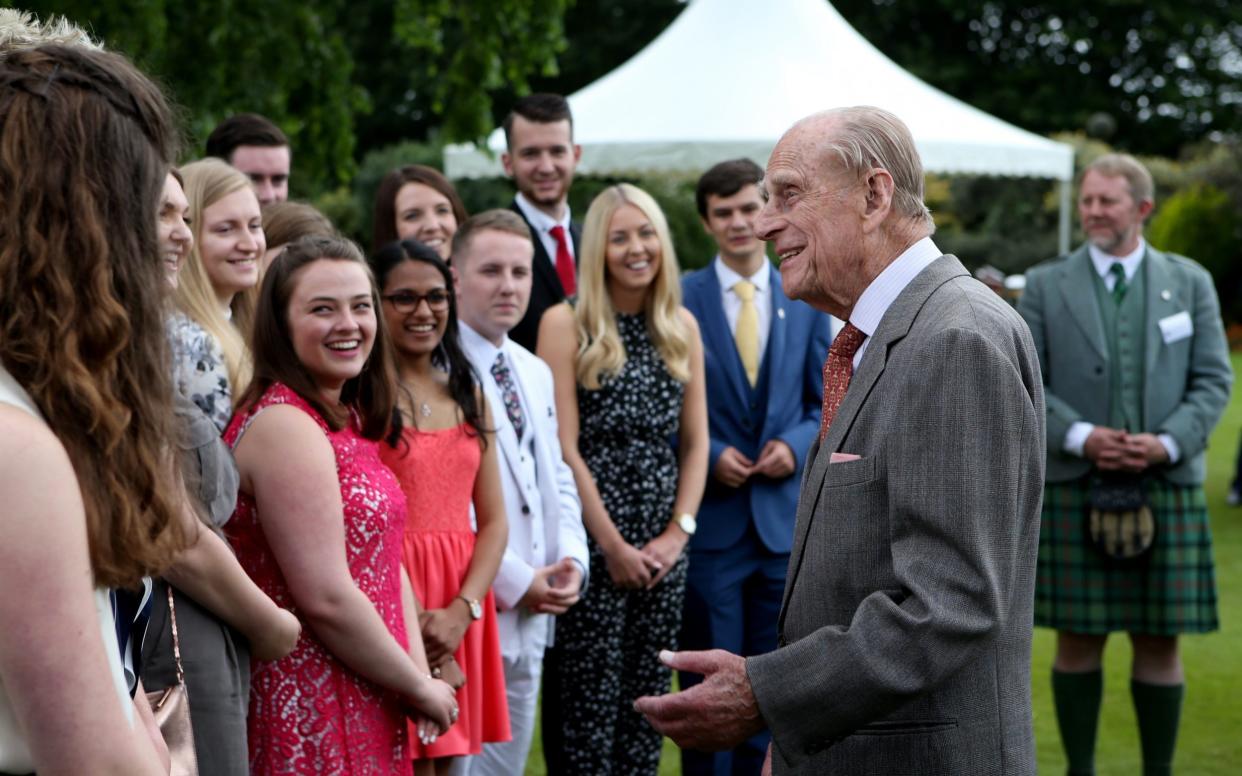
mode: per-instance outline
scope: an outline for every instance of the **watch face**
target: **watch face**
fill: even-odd
[[[483,613],[481,605],[477,600],[468,601],[471,618],[475,620],[481,619]]]

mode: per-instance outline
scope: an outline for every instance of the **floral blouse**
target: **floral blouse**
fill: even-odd
[[[176,389],[192,401],[209,417],[221,433],[227,426],[233,411],[230,381],[222,349],[216,339],[196,322],[181,312],[176,312],[169,321],[169,331],[173,354],[173,372]]]

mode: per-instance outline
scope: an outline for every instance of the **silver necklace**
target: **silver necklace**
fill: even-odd
[[[428,403],[424,401],[419,404],[419,411],[421,415],[425,418],[430,417],[432,413],[432,409]]]

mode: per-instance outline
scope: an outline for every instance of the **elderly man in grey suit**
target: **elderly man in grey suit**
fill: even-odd
[[[720,651],[663,654],[672,668],[706,674],[703,683],[675,695],[639,699],[637,706],[653,725],[683,746],[709,750],[727,747],[766,726],[772,731],[771,772],[778,774],[949,775],[1035,773],[1029,675],[1033,586],[1043,474],[1044,405],[1038,361],[1029,331],[1017,314],[930,240],[934,226],[922,199],[922,165],[906,125],[880,108],[837,109],[801,120],[780,140],[770,159],[764,184],[769,198],[755,227],[781,258],[781,281],[786,294],[848,321],[832,345],[825,366],[824,421],[802,484],[776,651],[745,659]]]
[[[1209,272],[1188,258],[1155,250],[1144,241],[1141,228],[1154,206],[1152,176],[1134,157],[1111,153],[1092,161],[1081,178],[1078,208],[1087,243],[1078,250],[1030,269],[1018,310],[1028,322],[1038,349],[1047,395],[1047,471],[1035,601],[1035,623],[1059,631],[1051,684],[1070,774],[1093,774],[1095,735],[1102,694],[1102,655],[1109,632],[1127,631],[1133,646],[1130,690],[1139,727],[1144,775],[1171,773],[1184,686],[1177,634],[1214,631],[1218,626],[1210,528],[1203,488],[1206,443],[1227,402],[1232,375],[1215,289]],[[1120,488],[1145,495],[1156,529],[1150,542],[1111,545],[1088,539],[1088,514],[1115,511],[1099,509],[1100,493]]]

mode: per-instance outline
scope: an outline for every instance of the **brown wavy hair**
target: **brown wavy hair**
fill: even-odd
[[[396,403],[396,382],[395,359],[380,306],[379,292],[373,275],[359,248],[347,238],[310,235],[292,242],[273,260],[262,281],[252,330],[251,349],[254,359],[254,373],[252,381],[235,404],[238,412],[244,412],[254,405],[275,382],[283,383],[299,395],[335,430],[341,430],[349,420],[349,412],[357,413],[360,435],[372,440],[382,439],[388,430]],[[314,378],[296,357],[289,328],[289,305],[298,277],[306,266],[320,260],[355,262],[361,265],[371,284],[371,300],[376,319],[376,332],[370,355],[359,375],[345,382],[339,398],[345,409],[326,404]]]
[[[71,47],[49,45],[0,57],[0,355],[3,365],[28,392],[69,455],[83,497],[94,578],[98,586],[133,586],[146,574],[158,573],[184,543],[171,455],[172,389],[164,323],[165,279],[158,260],[157,207],[176,144],[171,112],[160,90],[120,55]]]
[[[402,187],[410,182],[425,185],[444,196],[448,201],[458,226],[464,223],[469,216],[459,195],[449,180],[437,170],[426,165],[412,164],[393,169],[383,177],[376,192],[373,214],[372,253],[376,252],[399,240],[396,224],[396,196]]]

